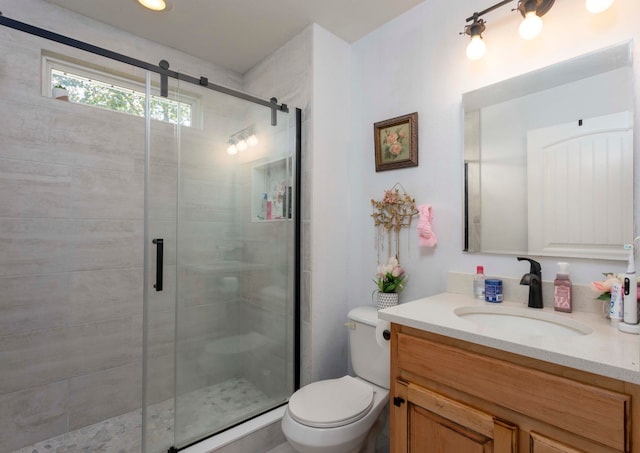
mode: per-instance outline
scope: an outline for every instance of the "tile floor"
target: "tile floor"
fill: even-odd
[[[248,413],[253,414],[260,412],[269,404],[269,398],[244,378],[234,378],[212,386],[183,395],[180,399],[178,410],[182,415],[176,428],[181,439],[187,439],[205,432],[212,427],[206,425],[206,421],[211,420],[210,414],[217,414],[216,419],[221,421],[228,420],[236,420]],[[16,450],[10,453],[139,453],[141,449],[141,409],[126,414]],[[148,431],[150,435],[150,445],[164,446],[158,453],[167,451],[165,446],[172,446],[174,431],[173,421],[174,407],[173,400],[169,400],[150,407]]]

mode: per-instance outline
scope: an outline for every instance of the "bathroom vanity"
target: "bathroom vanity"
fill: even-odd
[[[621,333],[600,315],[582,313],[556,314],[552,309],[534,310],[520,304],[487,304],[459,294],[446,293],[403,304],[379,312],[379,319],[391,322],[391,452],[496,452],[569,453],[640,452],[640,340],[638,336]],[[463,316],[468,313],[487,311],[496,315],[507,314],[503,326]],[[530,315],[541,322],[542,330],[518,324],[518,317]],[[570,330],[545,334],[546,322],[566,326]]]

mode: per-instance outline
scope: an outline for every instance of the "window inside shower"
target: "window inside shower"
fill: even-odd
[[[49,96],[53,88],[58,86],[67,89],[70,102],[96,107],[142,117],[145,117],[145,105],[146,97],[144,80],[140,80],[115,74],[106,68],[95,68],[85,62],[70,62],[58,57],[49,56],[45,53],[43,57],[43,95]],[[186,93],[181,93],[180,100],[155,95],[151,96],[149,113],[152,119],[185,126],[192,126],[199,123],[200,118],[199,99]]]

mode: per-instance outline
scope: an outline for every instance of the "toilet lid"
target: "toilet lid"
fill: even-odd
[[[302,424],[313,427],[328,428],[342,426],[356,421],[365,416],[373,404],[374,391],[371,386],[350,376],[345,376],[341,378],[319,381],[308,385],[295,392],[290,399],[288,405],[288,411],[292,418]]]

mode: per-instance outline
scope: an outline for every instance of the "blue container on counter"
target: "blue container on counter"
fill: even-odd
[[[500,303],[503,301],[503,289],[502,280],[498,279],[485,279],[485,302]]]

